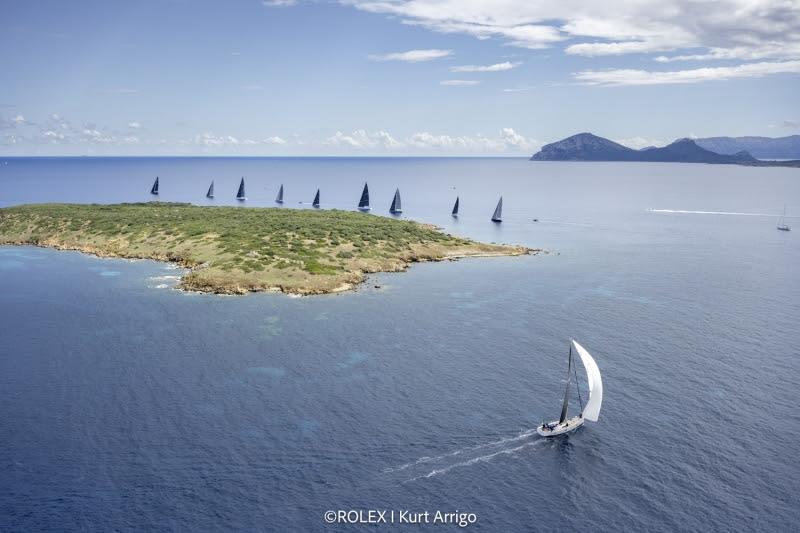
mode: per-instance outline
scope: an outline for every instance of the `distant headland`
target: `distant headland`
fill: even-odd
[[[780,161],[767,161],[757,159],[745,150],[730,154],[717,153],[700,146],[697,141],[687,138],[679,139],[664,147],[649,147],[638,150],[627,147],[613,141],[588,133],[581,133],[544,146],[530,158],[534,161],[610,161],[699,163],[718,164],[733,164],[753,166],[779,166],[800,167],[800,160]]]
[[[527,247],[481,243],[447,234],[429,225],[354,212],[333,210],[317,211],[280,208],[248,208],[197,206],[186,204],[153,202],[147,203],[102,205],[56,204],[25,205],[0,209],[0,244],[34,245],[80,251],[106,257],[151,259],[174,262],[192,270],[179,282],[182,289],[214,293],[239,294],[254,291],[279,291],[296,294],[320,294],[349,290],[365,280],[367,273],[403,271],[413,262],[445,260],[473,256],[514,256],[538,252]]]

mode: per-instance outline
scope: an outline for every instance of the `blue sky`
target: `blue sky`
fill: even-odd
[[[636,146],[665,143],[684,136],[747,135],[783,136],[800,132],[800,1],[720,0],[712,3],[683,0],[600,2],[509,0],[416,0],[270,1],[250,0],[74,1],[4,0],[0,25],[0,155],[42,154],[441,155],[476,154],[529,155],[541,145],[584,130]]]

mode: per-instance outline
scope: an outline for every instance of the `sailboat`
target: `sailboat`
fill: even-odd
[[[319,208],[320,206],[320,191],[321,190],[317,189],[316,194],[312,203],[313,208]]]
[[[151,188],[150,194],[154,195],[158,195],[159,193],[159,177],[156,177],[156,178]]]
[[[281,184],[277,196],[275,200],[275,202],[279,204],[283,204],[284,200],[283,199],[284,193],[284,189],[283,184]]]
[[[783,213],[779,219],[777,225],[777,229],[783,231],[789,231],[792,229],[786,223],[785,218],[786,206],[784,205]]]
[[[492,216],[491,221],[498,223],[502,222],[502,214],[503,200],[502,196],[501,196],[498,203]]]
[[[369,203],[369,192],[367,183],[365,183],[360,200],[358,204],[358,209],[362,211],[368,211],[371,209]]]
[[[540,436],[550,437],[570,432],[582,426],[585,420],[596,422],[599,416],[603,395],[602,381],[599,369],[595,361],[586,349],[574,340],[571,340],[569,354],[566,387],[562,408],[559,420],[548,423],[543,422],[541,426],[537,427],[537,432]],[[577,352],[586,371],[589,391],[589,397],[587,403],[583,406],[577,379],[577,372],[573,363],[573,352]],[[571,381],[574,373],[581,410],[578,415],[567,419]]]
[[[242,201],[246,200],[244,179],[242,176],[240,183],[237,193],[236,198],[237,200]]]
[[[392,214],[401,214],[402,212],[401,199],[399,191],[399,187],[395,193],[389,211]]]
[[[207,198],[212,199],[214,198],[214,182],[213,179],[208,189],[206,196]]]
[[[455,203],[453,207],[451,215],[454,217],[458,217],[459,213],[459,197],[457,196]]]

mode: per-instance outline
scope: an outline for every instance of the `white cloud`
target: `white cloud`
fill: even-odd
[[[269,144],[284,145],[288,144],[286,140],[278,136],[272,136],[267,138],[262,141],[265,144]]]
[[[65,139],[65,134],[51,130],[47,130],[42,133],[43,138],[56,142],[61,141]]]
[[[395,139],[386,131],[367,132],[366,130],[361,129],[353,131],[351,134],[345,134],[338,130],[333,136],[326,139],[325,144],[335,146],[346,146],[354,148],[378,148],[393,149],[401,147],[403,145]]]
[[[638,150],[646,147],[657,146],[655,147],[663,146],[668,144],[660,140],[650,139],[636,136],[638,137],[625,138],[623,139],[613,139],[616,143]]]
[[[517,67],[522,63],[516,62],[511,62],[507,61],[490,65],[466,65],[450,67],[450,71],[455,73],[458,72],[497,72],[510,70]]]
[[[26,120],[22,115],[18,115],[11,119],[11,120],[14,124],[19,125],[26,124]]]
[[[796,128],[800,127],[800,121],[787,119],[788,120],[783,120],[781,124],[781,127],[788,128]]]
[[[296,5],[298,3],[297,0],[262,0],[262,5],[269,7],[288,7]]]
[[[128,128],[133,129],[137,129],[141,128],[141,124],[138,122],[134,121],[128,123]]]
[[[430,49],[419,49],[403,52],[389,53],[385,54],[373,55],[367,56],[371,59],[377,61],[392,61],[415,62],[429,61],[445,57],[452,55],[452,50]]]
[[[441,85],[450,86],[471,86],[478,85],[481,81],[473,80],[467,80],[454,79],[450,80],[445,80],[440,82]]]
[[[674,71],[651,71],[631,69],[589,70],[574,73],[574,78],[587,85],[599,85],[612,86],[635,85],[683,84],[719,80],[725,80],[741,78],[757,78],[772,74],[800,73],[800,60],[791,61],[751,63],[728,67],[711,67]]]
[[[324,145],[360,152],[382,152],[423,153],[454,154],[529,153],[540,145],[537,141],[523,137],[510,128],[503,128],[498,137],[490,137],[480,134],[472,136],[467,135],[455,136],[444,134],[436,134],[425,131],[415,132],[400,141],[387,132],[383,131],[370,132],[362,129],[346,134],[339,131],[334,135],[325,140]]]

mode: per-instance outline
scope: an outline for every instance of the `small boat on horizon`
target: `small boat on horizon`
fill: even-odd
[[[791,227],[787,224],[786,225],[785,217],[786,209],[786,205],[784,204],[783,212],[778,221],[777,225],[777,229],[781,231],[791,231]]]
[[[312,203],[313,208],[319,208],[320,206],[320,191],[321,190],[317,189],[316,194]]]
[[[284,202],[283,198],[284,194],[284,187],[281,183],[275,202],[279,204],[283,204]]]
[[[244,201],[246,200],[245,191],[245,186],[244,179],[242,176],[240,183],[236,196],[236,199],[240,201]]]
[[[364,188],[363,188],[361,197],[358,204],[358,209],[362,211],[367,211],[371,210],[369,203],[369,193],[368,184],[365,182]]]
[[[402,213],[401,199],[399,191],[399,188],[397,188],[390,207],[389,212],[393,214],[397,215]]]
[[[213,199],[214,197],[214,182],[213,179],[208,189],[206,196],[209,199]]]
[[[459,213],[459,197],[457,196],[455,203],[452,210],[451,215],[454,217],[458,217]]]
[[[150,194],[154,195],[158,195],[159,193],[159,177],[156,177],[156,178],[151,188]]]
[[[595,361],[588,351],[574,340],[570,340],[570,345],[565,393],[559,420],[547,423],[543,422],[536,430],[539,435],[545,437],[552,437],[570,432],[582,426],[585,420],[596,422],[598,419],[603,397],[603,389],[600,371]],[[577,372],[573,364],[573,352],[577,352],[586,371],[589,393],[587,404],[583,406],[577,378]],[[571,382],[574,373],[577,391],[581,409],[578,415],[568,419],[567,417]]]
[[[496,207],[491,219],[492,222],[498,223],[502,223],[502,213],[503,201],[503,197],[501,196]]]

